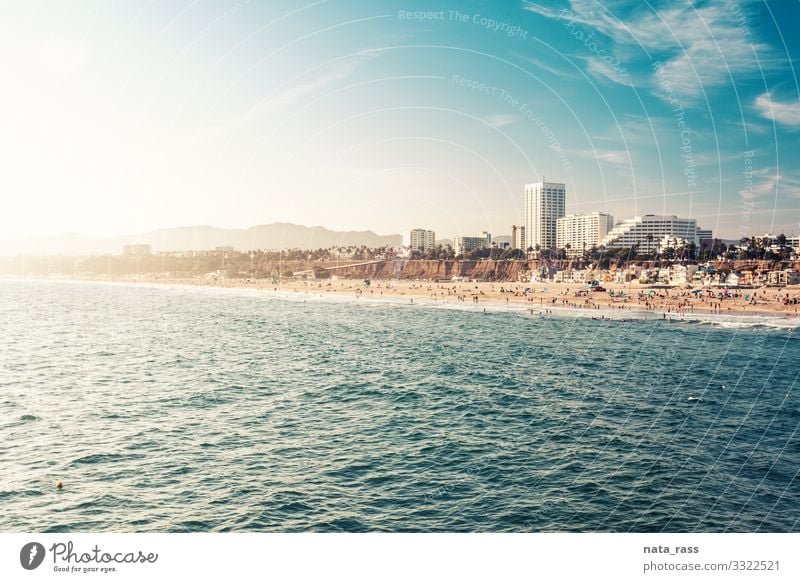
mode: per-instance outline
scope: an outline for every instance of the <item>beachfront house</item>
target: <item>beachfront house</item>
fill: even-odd
[[[800,272],[790,269],[786,269],[778,271],[770,271],[768,274],[768,279],[767,284],[775,286],[796,285],[800,284]]]
[[[623,269],[618,269],[614,272],[613,283],[628,283],[639,279],[642,271],[642,266],[632,264]]]
[[[570,283],[574,282],[573,275],[573,270],[560,270],[555,273],[553,280],[557,283]]]
[[[725,280],[725,284],[729,286],[738,286],[742,284],[744,278],[742,274],[736,272],[732,272],[727,275]]]
[[[567,269],[556,272],[553,280],[558,283],[574,283],[585,284],[589,282],[589,281],[598,280],[599,273],[596,274],[594,270],[590,269],[578,270]]]
[[[292,272],[292,277],[297,280],[311,280],[315,279],[315,274],[314,269],[310,269],[306,270],[301,270]]]
[[[524,281],[533,283],[549,281],[553,280],[558,270],[552,265],[545,264],[540,267],[531,271],[525,273],[525,277]]]
[[[671,266],[669,270],[669,277],[668,284],[673,285],[683,285],[692,282],[694,274],[698,271],[698,267],[695,265],[683,265],[677,264]]]
[[[658,278],[658,269],[642,269],[639,278],[639,282],[642,284],[651,284],[657,282]]]

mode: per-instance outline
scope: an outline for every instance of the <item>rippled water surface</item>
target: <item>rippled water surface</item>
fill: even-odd
[[[800,531],[800,401],[797,390],[800,356],[798,333],[781,328],[639,321],[607,321],[414,305],[277,298],[265,292],[91,283],[0,281],[0,531],[79,531]]]

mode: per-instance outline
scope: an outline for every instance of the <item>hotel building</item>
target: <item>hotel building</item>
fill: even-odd
[[[534,248],[538,245],[540,249],[557,249],[556,225],[557,219],[565,215],[565,184],[543,181],[536,183],[525,185],[525,242],[526,248],[530,247]]]
[[[698,244],[696,219],[680,218],[674,215],[646,215],[625,220],[615,225],[601,242],[602,246],[613,248],[632,248],[636,245],[638,254],[646,254],[658,248],[664,239],[680,239],[690,243]]]
[[[613,215],[599,212],[594,212],[590,214],[572,214],[557,219],[556,240],[556,248],[561,249],[566,249],[568,256],[572,257],[580,255],[586,250],[598,245],[614,227]]]

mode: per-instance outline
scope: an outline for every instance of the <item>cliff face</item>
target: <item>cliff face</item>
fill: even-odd
[[[537,269],[540,265],[538,261],[499,261],[493,260],[463,261],[440,261],[395,259],[391,261],[383,261],[334,269],[329,271],[333,275],[343,278],[404,279],[434,279],[449,280],[455,276],[486,281],[517,281],[520,271]],[[800,271],[800,263],[788,264],[781,264],[765,261],[736,261],[725,263],[716,263],[717,268],[738,270],[757,269],[764,270],[784,268],[793,268]],[[582,268],[572,261],[554,261],[549,264],[560,270]],[[609,267],[609,272],[613,273],[620,267],[612,263]],[[652,262],[639,263],[648,268],[653,266]],[[331,264],[319,263],[320,268]]]
[[[444,279],[448,280],[455,276],[481,280],[487,280],[516,281],[520,271],[534,266],[535,261],[495,261],[491,260],[477,261],[441,261],[396,259],[392,261],[385,261],[331,270],[331,274],[344,278],[405,279]]]

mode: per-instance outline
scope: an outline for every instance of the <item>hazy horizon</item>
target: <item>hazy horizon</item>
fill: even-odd
[[[800,90],[794,72],[800,41],[780,27],[793,19],[792,7],[747,1],[676,6],[664,1],[637,7],[617,0],[605,4],[602,13],[583,0],[556,3],[384,2],[368,6],[352,1],[321,0],[301,6],[282,0],[266,5],[249,1],[179,5],[97,2],[86,4],[35,2],[4,6],[0,58],[12,81],[0,97],[4,126],[0,146],[5,161],[0,239],[73,233],[97,237],[146,232],[182,224],[242,228],[275,221],[391,234],[422,226],[448,236],[486,230],[503,235],[522,221],[524,185],[542,178],[567,183],[567,213],[606,210],[618,220],[647,213],[690,216],[722,238],[800,231]]]

